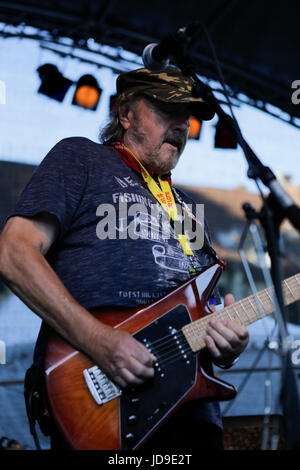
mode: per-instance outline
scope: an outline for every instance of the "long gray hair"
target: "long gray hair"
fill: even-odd
[[[126,106],[127,113],[129,110],[129,108],[133,106],[140,97],[140,95],[136,95],[128,97],[122,95],[116,98],[116,102],[110,114],[107,124],[100,130],[98,138],[100,143],[105,144],[109,144],[113,142],[122,141],[124,133],[124,129],[119,119],[119,110],[121,106]]]

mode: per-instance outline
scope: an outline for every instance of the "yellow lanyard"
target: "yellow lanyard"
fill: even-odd
[[[136,161],[139,165],[141,169],[141,173],[143,178],[147,185],[150,191],[153,195],[158,201],[169,215],[170,219],[174,221],[179,219],[175,202],[174,198],[169,182],[158,177],[160,187],[152,177],[147,170],[129,149],[123,144],[123,146],[130,154]],[[185,234],[177,234],[177,238],[182,248],[185,255],[190,256],[195,256],[190,246],[188,239]],[[194,273],[194,270],[191,272]]]

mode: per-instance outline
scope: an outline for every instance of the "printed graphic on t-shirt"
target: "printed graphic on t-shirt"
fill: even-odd
[[[175,248],[177,247],[172,247],[166,244],[162,245],[163,244],[155,244],[152,248],[152,255],[153,253],[155,263],[164,269],[171,269],[169,270],[185,273],[189,273],[190,264],[187,259],[186,256],[182,255],[182,250]]]
[[[133,306],[139,303],[152,300],[176,287],[189,277],[187,258],[183,253],[169,221],[162,217],[159,212],[155,213],[156,200],[143,185],[140,177],[113,150],[84,138],[66,138],[53,147],[38,168],[23,192],[14,210],[12,215],[32,216],[40,212],[48,212],[55,215],[60,225],[60,236],[47,255],[47,259],[73,297],[82,305],[88,309],[100,306]],[[196,254],[201,266],[207,265],[209,261],[200,249]]]
[[[139,186],[139,184],[138,182],[133,180],[131,176],[123,176],[122,178],[120,177],[114,176],[115,180],[119,183],[122,188],[133,187]]]

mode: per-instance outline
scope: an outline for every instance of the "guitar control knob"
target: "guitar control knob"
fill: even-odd
[[[130,403],[132,407],[136,409],[139,408],[140,404],[140,399],[138,397],[134,397],[130,399]]]
[[[128,433],[125,435],[125,439],[128,444],[131,444],[133,442],[134,438],[134,434],[132,433]]]
[[[133,425],[136,424],[137,419],[136,415],[132,414],[128,416],[127,420],[129,425]]]

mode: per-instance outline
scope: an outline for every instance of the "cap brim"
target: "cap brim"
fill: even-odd
[[[145,87],[141,88],[140,86],[131,88],[121,93],[125,96],[144,95],[155,100],[160,101],[165,103],[184,104],[189,104],[191,111],[192,115],[200,120],[211,120],[215,114],[215,110],[206,102],[200,97],[199,98],[193,97],[188,93],[176,93],[176,89],[173,93],[166,94],[164,90],[160,87],[154,88],[152,84],[149,88]]]
[[[203,101],[198,101],[200,102],[191,102],[190,106],[191,108],[192,115],[200,120],[212,120],[215,115],[215,111],[212,106],[207,103]]]

